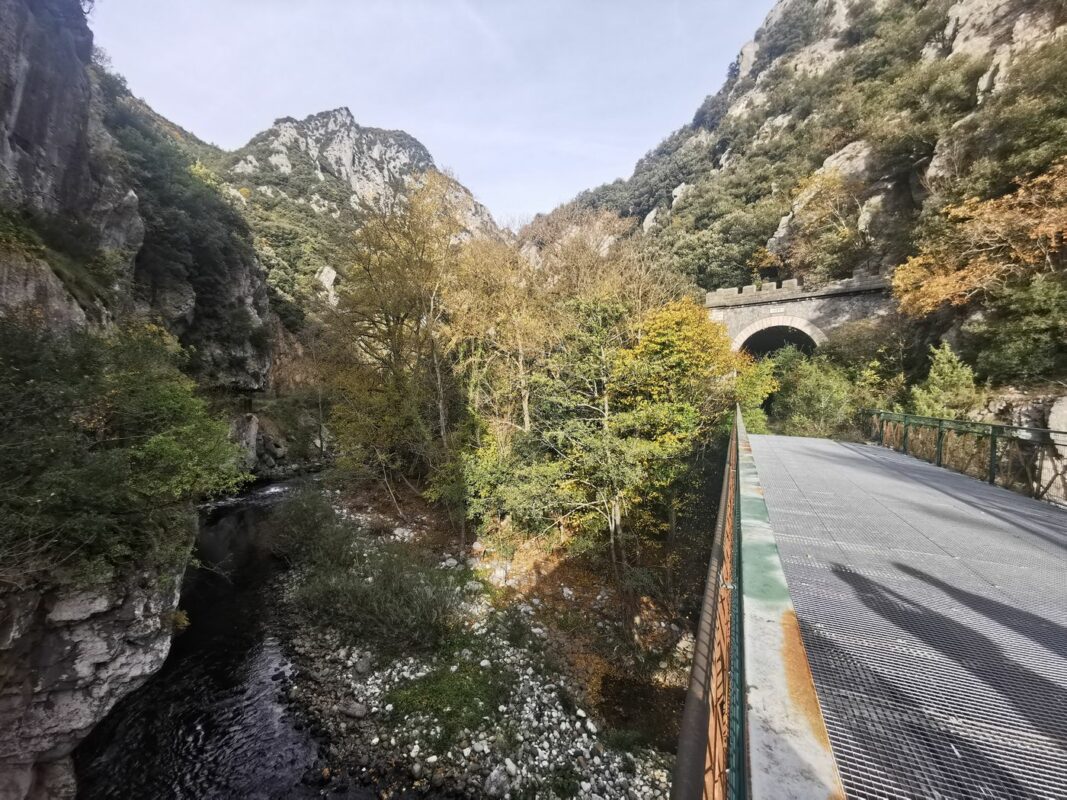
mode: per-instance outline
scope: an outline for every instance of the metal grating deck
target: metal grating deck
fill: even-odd
[[[836,443],[826,440],[752,435],[752,447],[833,749],[849,799],[934,798],[998,800],[1067,799],[1067,512],[879,447]]]

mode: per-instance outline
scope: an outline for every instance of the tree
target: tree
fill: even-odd
[[[336,304],[327,317],[332,377],[330,381],[335,400],[332,422],[343,463],[358,473],[380,477],[390,486],[393,479],[420,479],[446,457],[453,422],[450,416],[454,401],[446,350],[442,288],[456,261],[460,227],[448,198],[449,185],[443,176],[431,173],[409,199],[397,198],[366,210],[366,220],[354,238],[354,263],[345,271]]]
[[[733,350],[723,325],[710,321],[705,309],[687,298],[648,311],[640,326],[641,336],[635,343],[620,352],[614,368],[613,382],[618,399],[618,429],[644,442],[642,461],[643,478],[639,489],[628,499],[632,505],[656,509],[665,520],[667,557],[665,573],[668,591],[672,589],[673,562],[680,513],[699,502],[702,485],[697,474],[697,461],[701,451],[730,426],[734,406],[757,407],[775,386],[769,372],[755,364],[749,356]]]
[[[743,354],[733,352],[722,325],[711,322],[702,308],[689,299],[649,308],[639,319],[632,319],[627,305],[615,299],[576,299],[565,306],[564,329],[532,378],[532,423],[528,432],[519,427],[506,441],[498,434],[487,437],[471,458],[468,482],[475,496],[471,509],[489,519],[502,518],[532,535],[554,528],[571,532],[571,547],[606,549],[614,577],[622,588],[633,587],[639,536],[636,520],[651,513],[666,522],[668,551],[672,548],[678,509],[687,501],[694,456],[725,430],[725,423],[735,403],[758,404],[773,386],[768,375]]]
[[[903,311],[914,316],[926,315],[946,306],[962,306],[1015,282],[1037,274],[1062,272],[1067,266],[1065,239],[1067,232],[1067,160],[1061,160],[1046,172],[1032,179],[1020,180],[1017,190],[1005,196],[987,200],[970,199],[945,209],[939,224],[929,233],[919,253],[897,269],[893,279],[893,289]]]
[[[961,360],[947,343],[943,343],[938,347],[930,347],[931,364],[929,374],[925,380],[911,389],[911,409],[913,413],[924,416],[953,419],[966,418],[979,405],[980,395],[975,386],[973,369]]]
[[[777,352],[773,358],[775,375],[780,386],[771,401],[771,417],[778,422],[783,432],[789,435],[814,436],[834,436],[847,431],[855,416],[854,388],[844,370],[823,356],[809,357],[792,345]]]
[[[491,427],[518,425],[528,433],[531,428],[530,405],[530,374],[543,356],[555,334],[560,315],[553,296],[555,290],[539,268],[510,244],[498,240],[478,239],[466,244],[456,265],[457,269],[444,283],[444,299],[449,310],[448,329],[450,350],[457,354],[460,369],[466,372],[468,401],[475,413],[484,413]]]
[[[964,352],[980,376],[999,382],[1022,380],[1031,381],[1067,379],[1067,286],[1067,273],[1035,275],[1027,284],[1015,285],[991,292],[983,312],[975,315],[964,323]]]
[[[111,572],[163,563],[184,563],[194,530],[190,502],[205,495],[232,491],[242,482],[238,449],[227,440],[227,426],[209,415],[192,382],[177,369],[184,355],[175,341],[159,327],[134,322],[104,334],[80,332],[57,336],[37,324],[8,319],[0,321],[0,503],[5,523],[0,528],[0,581],[17,583],[41,573],[61,570],[81,580],[107,577]]]

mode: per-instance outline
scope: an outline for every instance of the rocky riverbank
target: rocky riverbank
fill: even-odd
[[[384,797],[413,790],[439,796],[534,798],[667,798],[672,756],[649,747],[639,747],[608,729],[589,700],[588,689],[572,676],[546,624],[543,600],[500,591],[500,562],[478,556],[483,548],[476,544],[473,554],[439,552],[437,569],[455,571],[462,600],[462,629],[430,653],[392,657],[331,627],[328,620],[306,618],[291,601],[285,603],[294,673],[280,678],[289,701],[325,741],[325,757],[308,778],[331,792],[356,784],[376,785]],[[385,543],[404,541],[414,547],[434,536],[430,519],[388,527],[380,514],[349,514],[361,533],[355,546],[370,552]],[[296,569],[283,579],[290,599],[305,577]],[[588,608],[589,624],[595,628],[596,611]]]

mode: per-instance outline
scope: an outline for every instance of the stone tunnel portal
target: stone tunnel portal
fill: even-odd
[[[814,352],[818,345],[814,338],[800,329],[786,325],[779,325],[764,328],[753,333],[740,343],[739,349],[756,358],[762,358],[790,345],[809,355]]]

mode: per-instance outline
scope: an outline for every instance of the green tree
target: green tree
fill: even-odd
[[[237,448],[227,441],[227,425],[210,417],[191,380],[178,371],[183,355],[176,342],[158,327],[135,323],[107,334],[75,333],[65,336],[8,319],[0,322],[0,504],[5,522],[0,527],[0,581],[17,583],[38,574],[62,569],[78,577],[99,577],[140,564],[182,561],[191,545],[194,520],[189,502],[206,494],[233,491],[242,480]]]
[[[854,388],[845,371],[824,356],[808,356],[796,348],[789,346],[777,352],[773,358],[775,374],[779,384],[778,390],[771,400],[771,417],[784,434],[805,436],[834,436],[847,432],[855,416]]]
[[[951,419],[966,418],[980,403],[980,394],[975,386],[974,373],[971,367],[962,361],[947,343],[943,343],[938,347],[930,347],[930,370],[926,379],[911,389],[911,411],[918,415]]]
[[[965,351],[979,375],[999,383],[1011,381],[1067,380],[1067,283],[1067,276],[1060,274],[1033,276],[1028,283],[1010,284],[991,294],[986,311],[965,323]]]

